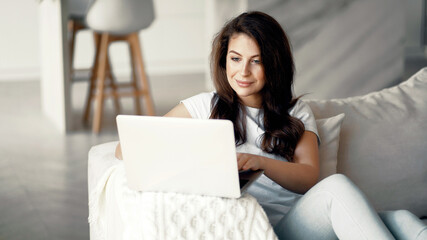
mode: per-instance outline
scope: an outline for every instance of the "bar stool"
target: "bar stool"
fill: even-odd
[[[119,97],[134,97],[136,114],[142,114],[140,102],[140,97],[143,97],[147,115],[155,115],[151,93],[145,70],[138,33],[141,30],[150,26],[154,19],[154,5],[152,1],[138,0],[97,0],[92,4],[87,13],[86,18],[87,25],[98,34],[96,42],[97,45],[95,54],[94,73],[91,78],[87,102],[84,117],[87,121],[90,111],[90,107],[93,99],[95,102],[92,131],[95,133],[99,133],[101,127],[103,107],[104,100],[109,97],[113,97],[116,101]],[[108,48],[110,44],[118,41],[124,41],[129,44],[132,69],[132,81],[129,83],[116,85],[113,81],[110,81],[110,92],[106,91],[106,76],[111,73],[111,68],[109,63]],[[119,88],[127,88],[131,87],[130,91],[120,93]]]
[[[75,74],[80,71],[86,71],[89,69],[76,69],[73,64],[74,60],[75,50],[75,44],[78,31],[89,29],[85,21],[87,11],[90,5],[90,0],[73,0],[68,2],[69,11],[68,22],[68,39],[70,63],[70,82],[73,83],[77,81]],[[109,82],[108,86],[113,89],[118,89],[115,83],[115,79],[112,74],[110,65],[108,62],[106,74],[106,78]],[[97,55],[96,52],[99,52],[100,34],[96,32],[93,32],[93,36],[95,49],[95,57],[94,61],[95,63]],[[83,121],[88,122],[89,113],[90,109],[90,103],[86,102],[85,113],[83,117]],[[94,62],[88,71],[90,71],[90,79],[96,78],[96,67]],[[120,112],[120,105],[116,97],[114,100],[114,104],[116,112]],[[91,97],[89,93],[88,100],[90,96]]]

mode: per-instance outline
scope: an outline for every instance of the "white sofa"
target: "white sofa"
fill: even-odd
[[[378,211],[404,209],[408,210],[419,217],[427,216],[427,68],[425,68],[400,85],[362,96],[343,99],[321,100],[305,100],[311,107],[317,119],[323,119],[345,113],[345,117],[342,123],[339,139],[339,147],[337,155],[329,153],[328,158],[335,157],[335,161],[329,161],[322,177],[336,172],[344,174],[352,180],[362,189]],[[116,202],[119,197],[121,202],[133,202],[134,206],[143,202],[135,201],[135,197],[145,198],[128,190],[125,186],[123,170],[120,166],[121,162],[114,157],[114,151],[117,141],[95,146],[89,152],[88,170],[91,231],[91,239],[104,235],[112,239],[120,239],[128,222],[128,217],[123,218],[123,214],[127,212],[132,216],[132,212],[128,211],[130,207]],[[268,238],[275,239],[270,227],[265,226],[265,218],[261,217],[258,226],[264,228],[263,234],[268,233]],[[328,134],[332,131],[327,130],[322,134]],[[323,144],[331,139],[324,138]],[[258,212],[259,217],[259,206],[254,205]],[[124,195],[131,196],[132,200],[128,199]],[[321,162],[323,157],[321,144]],[[95,201],[101,204],[101,209]],[[113,225],[115,229],[107,228]]]
[[[305,100],[310,106],[316,118],[327,118],[345,112],[345,117],[342,123],[339,141],[337,172],[346,175],[360,187],[378,211],[386,210],[405,209],[420,217],[427,216],[427,68],[424,68],[407,80],[396,86],[362,96],[341,99],[323,100]]]

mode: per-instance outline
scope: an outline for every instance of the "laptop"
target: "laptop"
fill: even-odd
[[[239,198],[246,190],[264,171],[245,171],[240,173],[241,179],[239,179],[233,125],[230,120],[202,120],[198,119],[124,115],[118,115],[116,119],[126,174],[127,181],[129,188],[140,191],[159,192],[172,192],[234,198]]]

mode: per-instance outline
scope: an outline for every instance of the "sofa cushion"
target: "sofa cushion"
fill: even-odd
[[[320,174],[319,181],[337,172],[337,156],[339,144],[339,140],[341,125],[344,118],[345,114],[341,114],[328,118],[320,119],[316,120],[319,137],[321,141],[319,148]]]
[[[326,118],[341,113],[346,113],[346,118],[341,128],[340,143],[338,157],[337,172],[345,174],[357,184],[372,202],[377,210],[384,210],[405,209],[409,210],[418,216],[427,216],[427,84],[427,68],[424,68],[409,79],[396,86],[362,96],[342,99],[320,100],[304,100],[310,105],[316,118]]]

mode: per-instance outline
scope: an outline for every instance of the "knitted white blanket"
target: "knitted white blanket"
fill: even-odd
[[[238,199],[233,199],[173,193],[140,192],[132,190],[127,187],[123,162],[109,168],[101,178],[89,196],[89,222],[95,236],[91,236],[91,239],[201,239],[277,239],[271,226],[262,208],[253,197],[247,194]]]

